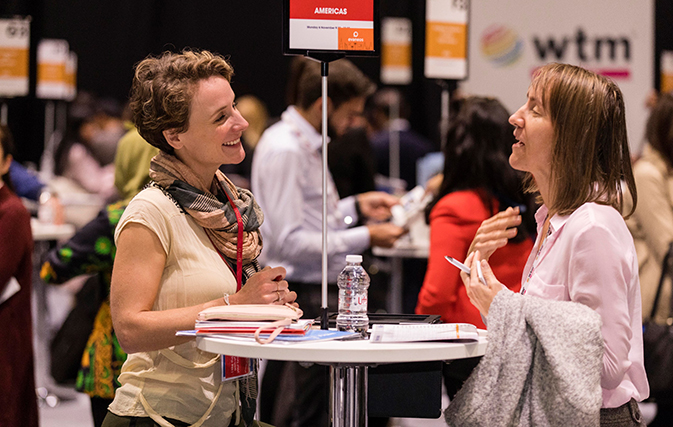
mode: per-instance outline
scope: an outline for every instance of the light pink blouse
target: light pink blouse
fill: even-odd
[[[618,407],[633,398],[639,402],[648,397],[649,388],[644,367],[642,335],[641,298],[636,254],[632,237],[618,211],[612,207],[587,202],[569,216],[554,215],[550,221],[550,232],[538,257],[535,249],[530,255],[522,276],[522,286],[526,294],[548,299],[579,302],[597,311],[603,317],[602,333],[605,344],[601,382],[604,409]],[[536,213],[538,237],[534,248],[538,247],[544,221],[549,211],[544,204]]]

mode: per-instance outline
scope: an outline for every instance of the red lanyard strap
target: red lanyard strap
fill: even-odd
[[[242,257],[243,235],[243,223],[241,215],[238,209],[226,191],[225,191],[220,183],[218,183],[220,188],[227,197],[235,213],[238,227],[237,244],[236,274],[237,284],[237,291],[241,290],[242,284]],[[228,264],[218,249],[218,253],[225,263]],[[213,243],[211,238],[211,243]]]

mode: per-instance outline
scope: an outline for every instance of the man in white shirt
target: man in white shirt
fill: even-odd
[[[295,105],[288,107],[279,121],[264,132],[256,148],[253,160],[251,182],[253,192],[264,213],[265,219],[261,229],[265,247],[260,257],[261,264],[280,265],[286,268],[290,288],[298,293],[297,301],[304,312],[304,317],[317,317],[320,313],[322,238],[322,138],[321,134],[322,110],[320,63],[307,60],[297,81]],[[330,174],[327,185],[328,222],[328,281],[332,300],[336,301],[336,279],[344,265],[346,254],[360,254],[371,246],[390,247],[404,233],[404,229],[387,222],[377,222],[355,227],[361,217],[381,221],[390,217],[390,207],[398,202],[395,197],[382,192],[370,192],[339,200],[335,185]],[[364,106],[365,98],[373,92],[374,84],[348,60],[342,59],[330,64],[328,82],[328,127],[332,136],[339,137],[361,117]],[[315,366],[310,369],[296,368],[297,393],[293,410],[295,416],[293,426],[327,426],[327,383],[324,378],[324,367]],[[272,404],[262,397],[261,405]],[[331,302],[330,307],[336,308],[336,304]],[[263,389],[268,387],[266,380]]]

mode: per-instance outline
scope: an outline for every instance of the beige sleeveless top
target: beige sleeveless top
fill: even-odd
[[[121,386],[108,410],[120,416],[151,417],[161,425],[170,426],[156,420],[160,416],[206,427],[228,425],[232,413],[238,408],[235,382],[220,383],[222,378],[220,356],[197,349],[194,340],[187,343],[158,351],[129,354],[119,377]],[[144,225],[157,235],[167,256],[165,268],[153,310],[164,310],[200,304],[220,297],[226,292],[232,294],[236,291],[236,279],[212,245],[202,228],[188,215],[182,213],[177,205],[158,188],[151,187],[142,191],[129,203],[115,231],[115,240],[127,224],[132,222]]]

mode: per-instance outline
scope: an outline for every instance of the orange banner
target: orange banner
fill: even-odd
[[[661,75],[661,93],[665,93],[673,91],[673,74],[662,72]]]
[[[381,49],[381,66],[411,66],[411,44],[383,43]]]
[[[27,48],[16,48],[4,47],[0,49],[0,76],[2,77],[15,78],[28,77],[29,51]]]
[[[467,35],[467,28],[466,24],[441,22],[428,22],[426,28],[426,56],[431,57],[461,59],[467,58],[467,47],[466,43]]]
[[[374,50],[374,30],[371,28],[338,28],[338,50]]]
[[[68,85],[72,87],[76,87],[76,74],[73,69],[73,71],[66,72],[65,77],[65,81]]]
[[[66,83],[66,75],[65,64],[53,63],[43,63],[39,64],[38,63],[37,78],[38,83]]]

